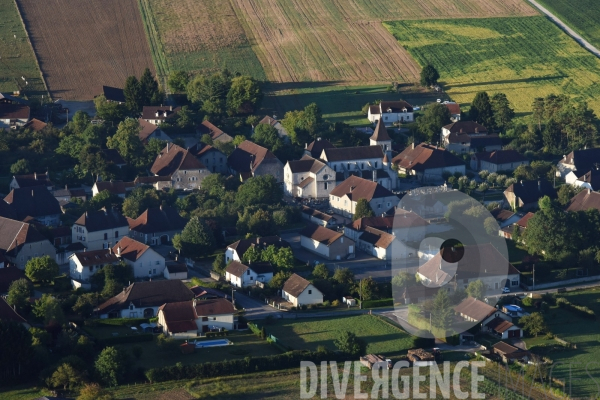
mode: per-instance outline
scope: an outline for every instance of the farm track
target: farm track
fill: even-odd
[[[591,53],[600,58],[600,50],[585,39],[579,34],[565,23],[558,17],[554,14],[550,12],[547,8],[543,7],[541,4],[534,0],[527,0],[537,8],[549,18],[570,36],[578,42],[582,46],[591,52]]]
[[[34,48],[49,89],[53,97],[68,100],[89,100],[100,93],[102,85],[122,87],[128,75],[140,75],[144,68],[149,67],[154,73],[154,65],[138,7],[137,0],[87,0],[84,4],[76,0],[46,0],[42,2],[34,0],[17,0]]]

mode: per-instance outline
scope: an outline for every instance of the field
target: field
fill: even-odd
[[[204,72],[226,67],[231,70],[274,82],[321,82],[344,81],[367,83],[379,83],[392,81],[415,82],[420,68],[414,61],[380,24],[385,19],[441,18],[469,15],[482,17],[536,15],[536,11],[520,0],[510,0],[491,4],[485,0],[426,0],[417,4],[407,0],[385,0],[377,2],[369,0],[306,0],[298,1],[276,0],[233,0],[222,2],[207,0],[182,0],[178,2],[163,0],[139,0],[155,60],[160,71],[184,70]]]
[[[448,99],[438,93],[426,91],[415,85],[402,85],[400,93],[389,92],[386,85],[364,85],[358,86],[338,84],[331,84],[324,82],[309,82],[305,83],[274,83],[266,85],[263,103],[264,112],[273,115],[283,118],[287,111],[301,109],[313,102],[317,104],[322,111],[324,118],[332,122],[344,122],[354,126],[371,126],[367,118],[361,112],[362,107],[367,103],[377,100],[391,101],[403,99],[415,106],[424,104],[428,102],[435,102],[437,98]]]
[[[10,92],[20,90],[26,87],[29,94],[44,94],[45,90],[41,75],[35,60],[35,56],[20,18],[14,0],[0,0],[0,91],[4,92],[6,91]],[[22,76],[26,78],[26,82],[22,80]]]
[[[137,0],[87,0],[84,7],[79,0],[17,0],[49,90],[54,99],[59,98],[66,100],[89,100],[100,93],[102,85],[122,87],[130,74],[140,76],[144,68],[148,67],[153,71],[154,67]]]
[[[490,92],[504,92],[513,104],[517,112],[528,112],[535,97],[542,97],[552,93],[562,93],[588,101],[591,107],[600,112],[600,61],[580,46],[545,17],[523,18],[462,19],[431,21],[397,21],[384,24],[421,65],[431,62],[439,69],[444,88],[453,99],[461,103],[470,103],[476,93],[484,90]]]
[[[536,0],[542,5],[558,17],[571,28],[580,34],[584,38],[596,47],[600,47],[600,26],[597,21],[600,21],[600,3],[596,0]]]
[[[265,326],[267,333],[275,336],[285,345],[297,350],[317,350],[317,346],[324,346],[331,350],[335,350],[334,340],[341,331],[350,331],[367,341],[367,353],[383,354],[387,356],[397,356],[406,354],[406,350],[412,348],[412,337],[404,331],[378,317],[367,314],[354,316],[293,320],[284,319]]]
[[[217,2],[210,0],[181,0],[176,2],[165,0],[140,0],[143,17],[149,36],[154,59],[158,61],[160,74],[166,75],[169,71],[180,70],[195,72],[210,72],[226,67],[232,71],[246,73],[261,81],[266,78],[261,65],[253,51],[243,29],[238,21],[235,13],[228,1]]]
[[[557,307],[551,307],[549,313],[544,316],[550,331],[562,339],[577,345],[577,349],[571,350],[563,350],[560,345],[546,355],[556,363],[561,362],[566,364],[556,366],[553,375],[567,382],[567,391],[569,382],[568,376],[572,372],[572,390],[573,398],[595,398],[600,395],[600,389],[597,385],[600,381],[600,326],[600,322],[583,318]],[[600,316],[600,288],[569,292],[560,295],[565,297],[573,303],[587,306]],[[551,345],[557,345],[557,341],[540,338],[525,339],[528,346],[535,353],[546,353]],[[572,370],[568,371],[570,363]],[[585,372],[588,367],[589,375]]]

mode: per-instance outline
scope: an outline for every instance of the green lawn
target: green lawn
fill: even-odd
[[[553,375],[564,380],[569,376],[569,363],[572,367],[573,391],[573,398],[590,398],[590,396],[599,396],[597,384],[600,380],[600,322],[583,318],[557,307],[551,307],[549,312],[544,316],[550,331],[562,339],[577,345],[577,350],[565,350],[558,346],[556,341],[542,338],[529,338],[525,340],[530,350],[547,355],[555,363],[562,362],[567,365],[556,365]],[[573,303],[588,306],[600,317],[600,288],[583,290],[560,294]],[[589,375],[585,372],[588,367]]]
[[[374,353],[389,356],[406,355],[406,350],[412,348],[412,337],[404,331],[379,317],[365,314],[353,316],[308,319],[304,318],[296,320],[282,319],[265,326],[267,333],[275,336],[285,345],[300,350],[316,350],[318,346],[324,346],[331,350],[335,350],[334,339],[343,331],[351,331],[368,343],[367,353]]]
[[[14,91],[27,89],[28,94],[33,95],[37,95],[46,94],[44,85],[35,58],[33,50],[27,38],[27,35],[19,16],[14,0],[0,0],[0,91],[6,91],[10,92]],[[26,78],[27,84],[22,80],[22,76]]]
[[[459,103],[469,103],[477,92],[482,91],[505,93],[518,113],[530,112],[534,97],[544,97],[550,93],[563,94],[588,101],[593,110],[600,111],[600,60],[582,47],[545,17],[539,17],[401,21],[385,22],[385,26],[422,66],[431,62],[439,69],[442,83],[450,96]]]
[[[377,100],[391,101],[403,99],[415,106],[419,106],[429,102],[434,102],[439,98],[448,99],[441,94],[429,92],[412,85],[401,86],[400,93],[389,92],[386,85],[354,86],[349,86],[336,83],[324,82],[307,82],[303,83],[271,83],[266,85],[265,90],[266,95],[263,104],[264,112],[276,115],[282,119],[287,111],[298,110],[314,102],[321,108],[324,118],[332,122],[344,122],[354,126],[366,126],[370,125],[366,115],[362,115],[361,110],[365,104]]]
[[[279,354],[278,349],[248,331],[246,332],[231,332],[226,338],[235,344],[221,347],[198,349],[192,354],[181,354],[179,350],[165,352],[160,350],[154,342],[144,342],[136,345],[143,347],[143,353],[140,359],[136,361],[136,367],[140,367],[144,369],[154,368],[173,365],[179,362],[183,364],[192,364],[221,361],[249,357],[258,357]],[[123,344],[115,347],[130,350],[135,344]]]
[[[11,388],[6,391],[0,390],[0,398],[4,400],[31,400],[39,397],[51,395],[50,390],[44,389],[29,385],[24,385],[17,388]]]
[[[596,0],[539,0],[537,1],[570,27],[595,46],[600,46],[600,26],[598,22],[600,19],[600,3]]]

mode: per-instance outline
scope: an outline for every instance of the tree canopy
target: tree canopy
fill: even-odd
[[[59,267],[55,260],[54,260],[49,256],[44,256],[42,257],[37,257],[33,258],[26,263],[25,269],[25,273],[27,277],[33,281],[38,282],[49,282],[59,275]]]
[[[436,68],[432,64],[428,64],[421,70],[420,77],[420,82],[421,86],[431,86],[435,85],[439,81],[440,75]]]
[[[373,217],[374,213],[369,203],[366,199],[362,198],[358,200],[356,205],[355,210],[353,217],[353,221],[355,221],[361,218],[366,217]]]
[[[489,96],[486,92],[480,92],[476,94],[469,111],[469,118],[483,125],[489,129],[493,129],[495,125],[494,115],[491,102]]]
[[[205,222],[194,216],[186,225],[181,234],[178,234],[173,237],[173,246],[185,256],[192,258],[196,258],[208,255],[212,253],[216,247],[216,241],[212,231]]]
[[[443,104],[437,102],[426,107],[423,115],[417,119],[418,130],[424,137],[427,141],[434,142],[438,139],[441,131],[441,128],[451,122],[451,115],[449,109]]]

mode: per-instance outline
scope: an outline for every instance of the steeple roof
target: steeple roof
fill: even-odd
[[[370,138],[371,141],[379,142],[384,141],[391,141],[391,139],[387,131],[387,129],[382,121],[382,118],[380,118],[373,134]]]

